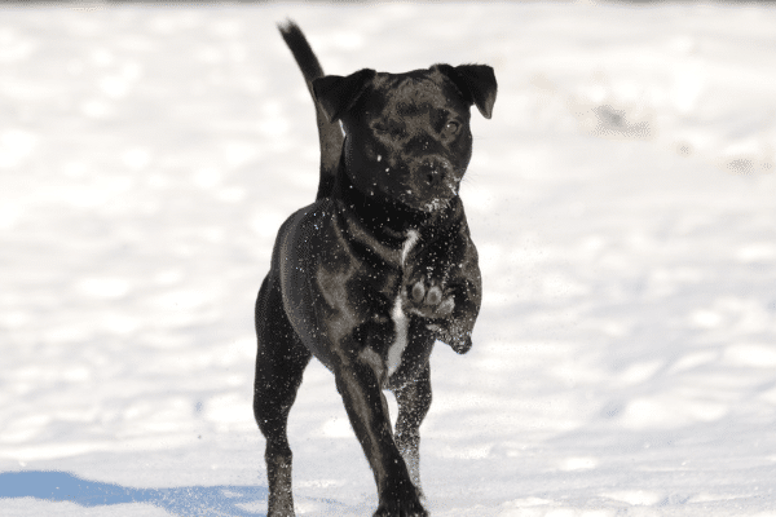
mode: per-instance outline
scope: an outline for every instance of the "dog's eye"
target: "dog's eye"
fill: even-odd
[[[456,135],[460,129],[461,125],[460,123],[454,120],[449,120],[446,124],[443,130],[443,135],[451,137]]]

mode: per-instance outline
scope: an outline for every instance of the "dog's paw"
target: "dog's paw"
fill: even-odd
[[[436,319],[445,318],[450,315],[455,307],[455,301],[453,296],[449,294],[446,295],[440,285],[422,280],[419,280],[410,286],[408,296],[408,301],[410,305],[409,311],[427,319]]]
[[[373,517],[428,517],[428,513],[417,499],[414,501],[405,501],[399,502],[397,501],[381,503],[377,510],[373,515]]]
[[[399,509],[394,510],[380,507],[374,514],[373,517],[428,517],[428,513],[424,509],[416,510],[411,509],[407,510],[403,510]]]
[[[433,332],[436,338],[450,346],[457,354],[464,354],[469,351],[472,346],[471,333],[471,327],[474,321],[469,322],[466,318],[460,321],[451,316],[456,306],[453,294],[446,293],[442,286],[427,280],[420,280],[408,285],[407,302],[406,309],[411,313],[422,317],[428,320],[425,325],[427,329]]]
[[[420,502],[420,492],[408,478],[396,480],[388,486],[384,487],[379,496],[379,505],[372,517],[428,517],[428,513]]]

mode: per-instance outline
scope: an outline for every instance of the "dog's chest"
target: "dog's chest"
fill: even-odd
[[[389,377],[396,371],[401,363],[402,355],[408,344],[408,339],[409,319],[404,311],[402,300],[403,290],[401,286],[396,296],[392,309],[391,316],[394,326],[394,339],[388,350],[386,358],[386,365]],[[406,261],[410,253],[417,243],[420,237],[419,231],[413,230],[409,230],[401,249],[401,267],[404,271]]]

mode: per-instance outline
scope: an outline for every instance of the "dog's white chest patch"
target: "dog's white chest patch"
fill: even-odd
[[[398,368],[401,363],[402,355],[408,343],[408,333],[409,321],[403,309],[401,292],[399,292],[395,300],[391,314],[394,325],[395,336],[393,342],[388,351],[386,359],[386,364],[388,371],[388,376],[392,375]],[[415,230],[410,230],[402,246],[401,253],[401,265],[403,268],[406,258],[419,239],[421,235]]]

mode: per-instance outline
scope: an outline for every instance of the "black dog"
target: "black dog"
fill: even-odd
[[[402,74],[377,73],[367,68],[348,76],[326,76],[299,28],[291,22],[279,28],[303,73],[315,101],[321,148],[321,177],[316,202],[294,213],[280,228],[273,252],[271,268],[259,292],[255,313],[258,345],[254,399],[255,418],[266,439],[266,458],[269,487],[268,517],[294,516],[291,486],[291,453],[287,439],[287,417],[312,354],[333,372],[353,428],[374,472],[380,501],[375,517],[427,516],[422,505],[418,467],[419,427],[431,404],[429,357],[436,339],[446,343],[460,354],[471,348],[471,333],[480,308],[481,282],[476,249],[472,243],[458,190],[471,156],[470,107],[474,104],[486,118],[490,118],[498,87],[491,67],[480,65],[438,65]],[[394,433],[391,428],[383,388],[394,391],[400,408]]]

